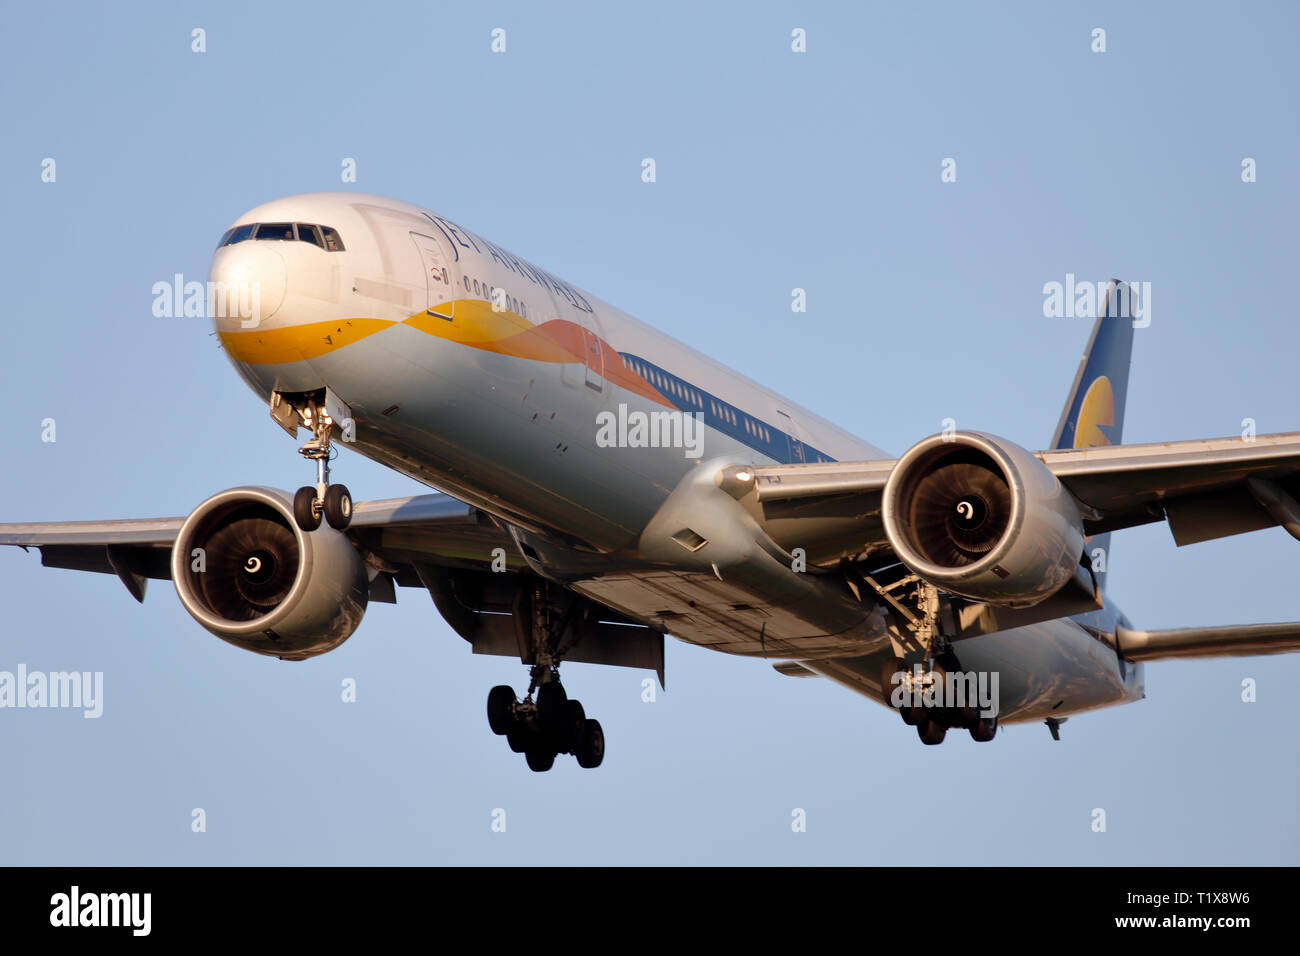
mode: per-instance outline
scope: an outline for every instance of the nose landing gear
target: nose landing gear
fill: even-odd
[[[313,436],[298,452],[306,458],[317,463],[317,482],[315,486],[302,486],[294,496],[294,514],[296,522],[303,531],[309,532],[318,529],[323,518],[333,529],[343,531],[350,525],[353,509],[352,497],[344,484],[329,484],[329,463],[331,456],[331,436],[334,423],[324,408],[317,405],[308,405],[302,412],[304,424],[312,430]]]

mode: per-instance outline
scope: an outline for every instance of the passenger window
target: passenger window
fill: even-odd
[[[264,223],[258,225],[255,238],[259,240],[294,240],[294,232],[292,223]]]
[[[323,249],[324,244],[315,226],[310,224],[297,223],[296,226],[297,238],[301,241],[309,242]]]
[[[330,227],[321,225],[320,228],[325,244],[327,251],[345,251],[341,238],[336,230]]]

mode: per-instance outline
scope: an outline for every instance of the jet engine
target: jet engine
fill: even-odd
[[[346,534],[324,525],[312,532],[303,532],[294,521],[292,497],[284,491],[260,487],[242,487],[220,492],[200,504],[182,525],[172,550],[172,576],[182,605],[207,631],[240,648],[283,659],[300,660],[327,652],[346,640],[361,622],[368,602],[368,576],[360,555]]]
[[[914,445],[896,463],[883,490],[882,515],[885,530],[895,554],[909,569],[937,588],[983,602],[1006,607],[1027,607],[1043,601],[1063,587],[1074,575],[1084,548],[1082,521],[1075,499],[1042,462],[1025,449],[1005,439],[972,431],[934,435]]]

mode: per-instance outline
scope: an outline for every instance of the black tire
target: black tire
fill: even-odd
[[[600,766],[603,761],[605,746],[603,731],[599,722],[593,719],[585,719],[583,725],[578,746],[575,751],[575,756],[579,765],[586,769],[593,769]]]
[[[586,720],[584,708],[577,699],[569,699],[566,704],[566,718],[560,735],[555,739],[556,751],[563,753],[576,753],[581,741],[583,726]]]
[[[536,772],[547,772],[553,767],[556,755],[554,751],[548,748],[541,749],[531,748],[525,752],[526,761],[530,769]]]
[[[553,739],[563,738],[567,712],[567,695],[559,681],[551,681],[538,687],[536,698],[538,722],[544,734]]]
[[[301,530],[305,532],[311,532],[319,528],[321,521],[321,514],[315,511],[316,489],[310,486],[302,486],[295,494],[293,507],[295,520]]]
[[[948,718],[946,722],[950,728],[959,728],[972,729],[979,720],[980,705],[967,695],[967,703],[947,708]],[[968,691],[972,689],[965,678],[971,673],[964,671],[956,655],[950,651],[943,656],[940,662],[945,674],[960,675],[955,685]],[[978,681],[976,687],[976,695],[978,686]]]
[[[533,735],[530,729],[524,724],[516,724],[508,730],[506,735],[508,744],[511,750],[516,753],[525,753],[533,742]]]
[[[996,715],[989,718],[979,718],[970,728],[970,734],[975,742],[987,742],[993,740],[996,735],[998,724],[998,719]]]
[[[494,734],[499,735],[506,735],[514,723],[513,707],[517,699],[512,687],[504,685],[499,685],[492,688],[488,695],[487,706],[487,712],[489,724]]]
[[[944,727],[952,726],[956,719],[955,708],[950,708],[944,705],[945,697],[946,668],[938,662],[934,662],[930,670],[923,678],[928,686],[933,684],[940,704],[933,706],[925,706],[922,710],[925,717],[933,724],[937,724]]]
[[[335,483],[327,488],[323,504],[323,510],[325,519],[331,527],[337,530],[346,530],[352,520],[353,504],[349,491],[345,485]]]
[[[947,728],[941,723],[924,718],[917,726],[918,736],[925,745],[937,745],[942,743],[945,738]]]

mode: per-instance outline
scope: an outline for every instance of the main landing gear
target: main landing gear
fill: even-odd
[[[855,579],[873,589],[892,613],[891,640],[894,655],[884,661],[879,679],[884,703],[899,712],[904,722],[915,728],[924,745],[940,745],[951,728],[967,728],[975,742],[990,742],[998,732],[997,701],[992,702],[993,717],[981,717],[981,708],[969,699],[972,688],[968,678],[974,676],[977,682],[982,675],[964,675],[944,631],[952,631],[951,606],[944,603],[938,590],[915,574],[891,575],[878,580],[870,574],[849,564],[851,585]]]
[[[348,527],[352,518],[353,504],[350,492],[344,484],[329,484],[329,463],[331,456],[331,435],[334,423],[324,408],[316,405],[308,405],[302,412],[304,424],[313,431],[313,437],[298,450],[305,457],[317,463],[317,482],[315,486],[302,486],[294,496],[294,514],[296,522],[303,531],[310,532],[319,528],[322,518],[334,529],[342,531]]]
[[[560,682],[559,668],[563,655],[580,639],[587,605],[571,596],[567,604],[557,601],[544,581],[518,592],[513,611],[524,663],[531,664],[529,690],[521,701],[509,685],[494,686],[488,695],[487,710],[490,727],[495,734],[506,737],[512,751],[524,754],[529,768],[539,773],[550,770],[558,754],[572,754],[582,768],[593,769],[602,764],[606,745],[600,722],[587,716],[581,702],[569,698]]]
[[[505,736],[512,752],[524,753],[529,768],[537,772],[550,771],[558,754],[572,754],[582,768],[591,769],[601,765],[606,744],[599,721],[586,717],[582,704],[577,699],[569,699],[555,672],[548,681],[538,686],[530,684],[529,695],[522,700],[517,699],[513,688],[504,684],[492,688],[488,696],[487,707],[489,724],[495,734]]]
[[[887,659],[882,669],[882,687],[886,703],[897,710],[905,723],[916,728],[920,740],[927,745],[937,745],[943,742],[949,729],[966,728],[975,742],[993,741],[998,728],[997,714],[990,717],[981,716],[980,707],[970,703],[958,706],[944,691],[949,671],[957,673],[958,665],[955,659],[930,661],[928,665],[922,663],[919,678],[914,665],[896,657]],[[902,688],[902,705],[895,704],[891,697],[895,688]]]

